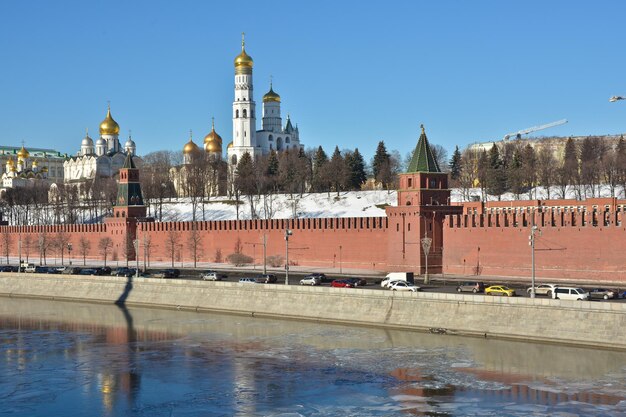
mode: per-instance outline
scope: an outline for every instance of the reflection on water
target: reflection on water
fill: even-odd
[[[1,298],[0,307],[0,413],[11,415],[109,415],[165,416],[186,415],[301,415],[305,416],[474,415],[500,416],[505,415],[626,415],[626,353],[620,352],[408,332],[222,315],[87,304]]]

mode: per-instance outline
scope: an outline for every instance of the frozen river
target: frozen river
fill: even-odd
[[[610,351],[323,324],[201,313],[34,300],[0,298],[0,416],[401,416],[405,415],[442,416],[626,416],[626,353]]]

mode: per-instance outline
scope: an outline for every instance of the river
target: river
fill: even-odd
[[[26,299],[0,298],[0,415],[15,416],[343,416],[626,416],[626,352],[368,328],[217,314]]]

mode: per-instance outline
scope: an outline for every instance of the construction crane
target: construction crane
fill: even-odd
[[[522,135],[525,135],[529,133],[538,131],[553,127],[562,125],[568,122],[565,118],[557,121],[550,123],[537,126],[521,130],[517,132],[508,134],[503,137],[504,142],[505,141],[512,137],[520,139]]]

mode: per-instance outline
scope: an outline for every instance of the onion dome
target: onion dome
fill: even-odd
[[[13,157],[9,157],[8,161],[7,159],[7,164],[12,167],[16,164],[15,163],[13,159],[11,158]]]
[[[32,164],[32,166],[33,168],[38,166],[38,161],[36,160],[34,160]]]
[[[96,146],[102,146],[106,147],[107,145],[107,144],[106,140],[101,137],[96,142]]]
[[[106,118],[102,121],[99,127],[100,135],[118,135],[120,130],[118,123],[112,118],[110,110],[110,106],[109,105],[107,112]]]
[[[200,150],[198,146],[194,143],[191,136],[191,131],[190,133],[190,137],[188,142],[184,145],[183,150],[183,154],[186,155],[194,153],[199,151]]]
[[[132,139],[130,135],[127,141],[125,143],[124,148],[126,149],[130,148],[134,148],[136,147],[135,143]]]
[[[29,157],[30,154],[29,153],[25,148],[23,145],[22,148],[17,152],[18,158],[24,159]]]
[[[233,142],[230,142],[227,147],[227,149],[229,149],[233,148],[234,144],[233,146]]]
[[[253,61],[252,57],[247,54],[245,50],[245,42],[244,35],[242,32],[242,50],[240,54],[235,58],[234,63],[235,68],[237,73],[251,73],[253,65]]]
[[[272,84],[271,82],[270,85],[270,89],[268,93],[266,93],[263,97],[263,102],[276,102],[280,103],[281,100],[279,95],[273,91]]]
[[[87,130],[86,135],[81,142],[81,146],[86,146],[91,147],[93,146],[93,142],[92,138],[90,138]]]
[[[222,139],[220,135],[215,131],[214,124],[214,120],[212,120],[212,129],[210,133],[205,136],[204,141],[204,148],[207,153],[222,153]]]

